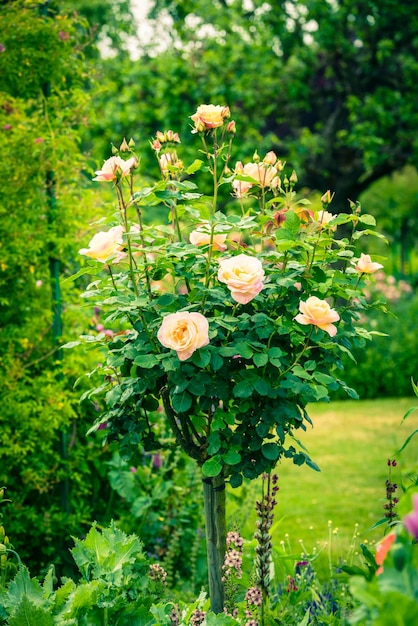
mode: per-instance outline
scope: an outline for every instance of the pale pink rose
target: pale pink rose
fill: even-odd
[[[210,130],[222,126],[225,120],[230,117],[230,112],[229,107],[225,106],[208,104],[199,106],[195,114],[191,116],[191,118],[195,125],[194,132],[202,132],[206,130]]]
[[[202,246],[209,245],[211,237],[209,232],[203,227],[198,228],[190,233],[189,238],[191,244],[198,246]],[[227,235],[225,234],[214,234],[212,241],[212,248],[223,252],[226,248],[225,242]]]
[[[335,310],[331,308],[327,301],[321,300],[315,296],[310,296],[306,302],[301,301],[299,307],[300,313],[293,318],[302,325],[307,325],[312,324],[325,331],[332,337],[336,336],[337,328],[332,324],[340,319],[339,315]]]
[[[264,271],[261,263],[258,258],[243,254],[225,259],[220,259],[219,262],[220,267],[218,273],[218,279],[227,285],[231,292],[232,299],[241,304],[246,304],[252,300],[263,288]]]
[[[96,181],[102,181],[107,182],[115,180],[118,176],[125,177],[130,173],[131,169],[137,165],[137,161],[134,156],[125,161],[125,160],[118,156],[112,156],[104,162],[102,169],[95,172],[96,176],[93,180]]]
[[[183,361],[187,359],[199,348],[208,345],[209,341],[208,331],[209,327],[207,319],[199,313],[195,312],[191,313],[184,311],[167,315],[164,319],[157,335],[159,341],[165,347],[175,350],[179,359]]]
[[[375,272],[384,266],[376,262],[372,262],[370,256],[362,253],[359,260],[354,264],[355,269],[362,273],[370,274]]]
[[[323,228],[328,227],[329,222],[333,220],[336,216],[325,210],[319,210],[317,216],[317,220],[316,220],[320,225]],[[332,229],[330,230],[335,230],[337,226],[333,226],[328,228]]]
[[[95,235],[94,236],[89,243],[89,248],[84,248],[78,251],[79,253],[104,263],[108,261],[111,257],[117,256],[121,252],[123,245],[123,227],[119,225],[111,228],[108,232],[100,232]]]
[[[238,198],[242,197],[254,186],[276,188],[279,184],[278,172],[276,167],[268,165],[267,163],[248,163],[243,166],[241,162],[238,162],[235,169],[235,173],[253,178],[255,182],[235,180],[232,183],[235,194]]]
[[[270,165],[275,165],[276,161],[277,161],[277,157],[274,151],[269,151],[265,156],[263,160],[264,163]]]

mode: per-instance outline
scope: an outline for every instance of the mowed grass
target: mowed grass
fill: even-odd
[[[283,548],[288,553],[299,554],[305,550],[309,553],[321,550],[329,559],[329,546],[332,541],[332,560],[345,559],[352,549],[354,534],[358,535],[355,542],[357,549],[360,542],[374,543],[382,538],[383,527],[367,532],[383,516],[386,490],[385,482],[388,477],[387,462],[401,446],[410,433],[418,427],[418,410],[401,424],[402,419],[408,409],[418,404],[417,398],[405,398],[364,401],[342,401],[313,405],[308,410],[314,426],[305,433],[297,433],[299,439],[308,450],[309,455],[321,469],[319,473],[306,466],[297,467],[291,461],[285,460],[278,465],[276,472],[279,477],[278,505],[275,510],[275,519],[272,531],[274,547],[279,553]],[[237,508],[232,494],[231,518],[243,527],[243,536],[249,538],[255,527],[254,501],[261,495],[260,482],[247,485],[245,500]],[[398,459],[398,466],[392,469],[392,481],[401,483],[401,475],[417,465],[418,453],[418,434]]]

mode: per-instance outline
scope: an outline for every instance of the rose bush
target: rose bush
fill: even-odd
[[[320,211],[296,193],[297,175],[293,170],[288,177],[284,165],[271,150],[261,161],[255,152],[251,166],[229,166],[236,125],[227,106],[201,105],[192,117],[192,132],[200,135],[203,157],[186,166],[178,156],[180,137],[172,131],[159,131],[151,144],[162,170],[162,181],[136,185],[141,169],[133,142],[122,142],[117,161],[106,162],[99,172],[113,171],[118,213],[106,216],[112,228],[123,229],[123,250],[110,257],[100,251],[99,263],[84,266],[78,274],[90,273],[96,277],[84,295],[107,312],[106,325],[115,331],[111,339],[102,333],[86,337],[86,343],[103,345],[106,362],[100,369],[104,377],[84,398],[105,394],[107,409],[91,430],[106,424],[107,440],[117,440],[125,458],[140,442],[148,451],[177,444],[202,467],[206,510],[211,597],[215,597],[214,610],[222,610],[222,565],[225,540],[222,518],[226,480],[233,488],[272,469],[282,457],[318,469],[293,434],[311,424],[306,405],[329,398],[329,392],[341,387],[353,398],[356,394],[341,379],[341,355],[373,335],[359,321],[368,304],[362,290],[374,263],[356,255],[355,246],[361,237],[375,235],[373,217],[362,214],[359,204],[349,203],[347,213],[334,216],[327,211],[333,195],[328,190],[323,196]],[[212,178],[213,196],[202,195],[192,177],[207,174]],[[167,208],[167,224],[153,224],[152,216],[155,206]],[[218,206],[219,187],[228,187],[231,201],[223,211]],[[351,225],[351,237],[334,238],[340,224]],[[110,180],[98,174],[95,180]],[[106,274],[102,260],[108,259]]]

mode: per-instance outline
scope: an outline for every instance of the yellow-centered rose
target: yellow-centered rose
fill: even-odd
[[[252,163],[248,163],[243,166],[240,162],[238,162],[235,169],[235,173],[244,175],[253,178],[256,182],[253,183],[248,181],[234,180],[232,184],[236,197],[242,197],[254,186],[274,188],[278,187],[279,184],[278,169],[267,162]]]
[[[198,107],[196,113],[190,117],[195,125],[195,132],[201,132],[219,127],[223,125],[225,120],[230,117],[230,112],[229,107],[225,106],[208,104],[210,105],[203,104]]]
[[[187,359],[199,348],[208,345],[209,341],[208,331],[209,327],[208,322],[204,316],[196,312],[178,312],[165,316],[157,335],[158,339],[163,346],[172,349],[176,351],[179,360],[183,361]]]
[[[209,232],[205,228],[200,227],[190,233],[189,238],[191,244],[198,246],[202,246],[209,245],[211,237]],[[212,248],[216,250],[223,251],[226,249],[225,243],[227,235],[220,233],[218,234],[214,234],[212,240]]]
[[[260,260],[254,257],[243,254],[240,255],[224,259],[219,260],[220,267],[218,273],[218,279],[227,285],[230,290],[232,298],[237,302],[241,304],[246,304],[252,300],[263,288],[264,271]]]
[[[317,296],[312,296],[307,299],[307,302],[301,301],[299,307],[300,313],[293,318],[302,325],[314,325],[328,333],[332,338],[337,334],[337,328],[332,324],[340,319],[339,315],[335,310],[331,308],[327,301],[321,300]]]
[[[108,232],[100,232],[95,235],[94,236],[89,243],[89,248],[84,248],[78,251],[81,254],[104,263],[105,262],[121,253],[123,246],[123,227],[119,225],[111,228]]]
[[[353,265],[359,272],[369,274],[373,273],[382,268],[384,266],[376,262],[372,262],[370,256],[362,253],[359,260]]]

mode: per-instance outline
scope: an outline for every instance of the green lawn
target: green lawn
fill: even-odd
[[[357,544],[365,541],[374,542],[382,538],[382,528],[363,534],[384,515],[385,482],[388,477],[387,461],[399,448],[410,433],[418,427],[418,412],[414,413],[400,426],[401,420],[408,409],[418,404],[416,398],[362,401],[344,401],[313,405],[309,412],[315,426],[299,437],[321,470],[317,473],[306,466],[297,467],[285,459],[277,468],[280,488],[273,529],[274,546],[278,549],[285,543],[288,552],[301,553],[301,539],[308,553],[314,548],[328,554],[327,540],[331,537],[334,561],[347,556],[357,523],[359,533]],[[230,510],[231,517],[243,530],[244,536],[249,538],[254,531],[255,515],[253,511],[253,503],[259,492],[259,485],[253,484],[247,487],[244,503],[240,497],[234,504],[234,494],[230,496],[231,503]],[[418,449],[414,439],[401,457],[391,476],[394,482],[400,483],[402,473],[416,466]]]

